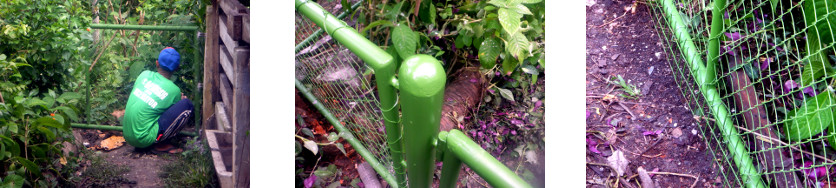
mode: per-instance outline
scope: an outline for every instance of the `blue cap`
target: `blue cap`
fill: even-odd
[[[180,55],[174,48],[170,47],[167,47],[161,51],[158,58],[158,61],[161,67],[165,70],[172,72],[178,69],[179,68],[180,60]]]

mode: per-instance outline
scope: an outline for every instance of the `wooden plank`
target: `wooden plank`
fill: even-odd
[[[226,111],[226,108],[223,102],[216,102],[215,105],[215,117],[217,124],[217,130],[225,132],[230,131],[232,130],[230,122],[229,117]]]
[[[221,39],[221,40],[228,51],[229,52],[233,52],[236,47],[239,46],[238,42],[232,38],[226,30],[226,24],[223,17],[220,19],[219,28],[220,30],[219,35]]]
[[[235,62],[234,66],[236,79],[234,79],[236,83],[233,86],[233,113],[234,117],[233,124],[233,168],[235,187],[249,187],[249,149],[250,113],[249,109],[250,105],[249,49],[245,47],[238,47],[234,52]]]
[[[221,97],[224,104],[232,104],[232,99],[231,97],[233,96],[232,89],[230,81],[226,75],[227,74],[220,74],[219,85]],[[231,112],[231,105],[225,105],[225,109],[229,112]]]
[[[203,123],[205,125],[210,123],[208,116],[214,113],[214,101],[220,100],[220,96],[217,94],[219,89],[217,82],[217,76],[219,72],[218,66],[219,62],[219,53],[204,53],[204,64],[203,95],[202,107]],[[217,52],[219,49],[218,21],[217,6],[211,5],[207,5],[206,18],[207,19],[205,43],[205,52]]]
[[[235,79],[233,65],[234,60],[231,56],[225,49],[222,44],[221,46],[223,46],[219,48],[220,60],[221,67],[223,68],[225,75],[226,73],[227,78],[230,78],[230,81],[233,85],[236,84]]]
[[[209,129],[203,131],[206,136],[206,140],[209,145],[211,152],[213,160],[213,164],[219,180],[220,187],[225,188],[233,187],[233,172],[227,170],[223,161],[223,157],[221,152],[221,148],[219,144],[221,138],[219,138],[216,136],[218,133],[223,134],[230,134],[228,133],[221,133],[215,130],[207,130]]]
[[[250,43],[250,24],[249,15],[245,15],[243,18],[242,36],[242,40],[248,43]]]
[[[230,0],[223,0],[220,5],[223,13],[221,19],[225,19],[226,27],[227,32],[229,33],[232,39],[236,41],[241,40],[242,29],[243,25],[243,17],[249,10],[239,2]]]

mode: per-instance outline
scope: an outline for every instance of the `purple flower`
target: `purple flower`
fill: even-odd
[[[727,37],[733,41],[740,40],[738,39],[742,38],[742,36],[739,32],[736,32],[732,33],[724,33]]]
[[[823,167],[818,167],[810,169],[803,169],[804,174],[806,174],[808,178],[815,179],[820,177],[824,177],[827,175],[827,171],[828,171],[826,167],[822,166]],[[803,168],[808,168],[812,166],[812,162],[810,161],[806,161],[803,166]]]
[[[663,132],[661,131],[663,130],[658,130],[656,131],[644,131],[643,134],[644,136],[653,135],[658,135]]]
[[[542,106],[542,102],[543,104],[542,100],[537,100],[539,101],[535,102],[535,108]],[[587,116],[589,116],[589,113],[591,112],[587,111]]]
[[[586,119],[588,120],[589,117],[591,113],[589,113],[591,112],[587,110],[586,113]]]
[[[512,118],[511,123],[517,125],[522,125],[523,123],[523,121],[517,119],[513,119]]]
[[[802,92],[805,94],[807,94],[811,96],[815,96],[817,94],[815,90],[812,86],[807,86],[809,87],[804,88]]]
[[[765,58],[765,60],[761,62],[760,69],[762,70],[766,70],[769,66],[769,65],[772,61],[773,58]]]
[[[786,93],[789,93],[791,90],[796,88],[800,86],[795,82],[793,80],[789,80],[785,82],[784,85],[783,91]]]
[[[591,152],[599,154],[602,153],[598,150],[597,149],[597,142],[592,139],[588,138],[586,140],[588,148]]]
[[[517,131],[515,130],[511,130],[511,134],[513,135],[516,135],[517,133]]]
[[[311,188],[316,180],[317,178],[317,176],[313,174],[311,174],[310,177],[306,178],[303,183],[304,183],[305,188]]]

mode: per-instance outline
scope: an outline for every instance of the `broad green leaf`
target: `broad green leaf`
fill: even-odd
[[[55,137],[56,137],[54,133],[47,128],[42,126],[38,126],[36,129],[40,132],[47,138],[47,142],[51,142],[54,141]]]
[[[820,133],[830,126],[833,120],[833,111],[832,107],[836,102],[836,98],[834,98],[830,92],[823,92],[812,98],[808,98],[803,106],[792,111],[788,112],[787,119],[784,123],[785,136],[791,141],[798,141],[812,137],[812,136]]]
[[[335,181],[337,182],[333,182],[324,188],[339,188],[341,185],[339,181]]]
[[[65,92],[58,98],[61,99],[62,99],[68,102],[74,99],[78,99],[81,98],[81,95],[75,92]]]
[[[522,18],[522,14],[518,13],[517,11],[506,8],[500,8],[498,12],[498,18],[500,23],[505,31],[510,34],[514,34],[515,33],[519,30],[520,26],[520,19]]]
[[[293,142],[295,143],[295,155],[297,155],[297,156],[302,152],[302,148],[301,144],[297,141]]]
[[[420,7],[419,14],[419,18],[423,21],[427,23],[435,23],[436,15],[437,17],[436,7],[434,6],[432,1],[426,0],[428,1],[422,1]]]
[[[511,9],[513,9],[518,13],[526,15],[533,15],[532,13],[525,5],[521,4],[517,4],[516,6]]]
[[[510,90],[502,88],[494,87],[499,90],[501,96],[506,99],[511,101],[515,101],[514,98],[513,94]]]
[[[15,134],[17,134],[19,129],[17,124],[13,122],[8,124],[8,130],[11,132]]]
[[[52,108],[53,104],[54,106],[55,101],[53,97],[51,96],[45,96],[43,99],[44,103],[45,101],[45,106],[48,108]]]
[[[19,162],[25,167],[26,167],[26,170],[37,176],[41,176],[40,168],[34,163],[31,161],[25,158],[19,157],[14,158]]]
[[[770,0],[771,7],[773,12],[775,12],[776,9],[777,11],[778,2],[779,4],[780,0]],[[834,147],[836,147],[835,145]]]
[[[532,4],[542,2],[542,0],[518,0],[521,2],[519,3],[528,4]]]
[[[42,105],[46,106],[44,105],[48,104],[44,101],[40,99],[34,98],[30,98],[32,99],[27,100],[26,105],[26,107],[30,107]]]
[[[8,57],[4,54],[0,54],[0,61],[2,61],[6,59]]]
[[[464,39],[465,35],[461,34],[458,34],[455,39],[454,44],[456,48],[463,48],[465,46],[464,43]]]
[[[832,26],[836,24],[836,14],[830,13],[836,10],[836,0],[808,0],[803,2],[803,11],[805,24],[808,28],[808,39],[814,36],[818,36],[821,41],[821,44],[829,44],[833,41]]]
[[[505,47],[507,52],[511,53],[519,62],[523,62],[529,55],[529,48],[531,44],[527,38],[521,33],[516,33],[509,36],[506,40]]]
[[[507,7],[507,4],[505,0],[492,0],[488,1],[488,3],[493,5],[497,7]]]
[[[523,72],[527,73],[528,74],[535,75],[539,75],[539,72],[534,66],[530,65],[523,65],[521,68]]]
[[[318,177],[324,179],[328,179],[334,175],[335,175],[336,171],[336,168],[334,164],[332,164],[327,167],[320,167],[313,173]]]
[[[478,58],[482,67],[488,69],[494,67],[496,63],[496,59],[498,58],[502,51],[502,44],[499,39],[493,37],[489,37],[483,41],[479,49]]]
[[[507,54],[506,54],[504,59],[503,57],[502,68],[502,73],[505,75],[511,75],[518,65],[518,61],[514,58],[509,58]]]
[[[19,188],[23,187],[25,180],[24,178],[18,175],[14,174],[11,174],[3,178],[3,187]]]
[[[313,132],[308,128],[303,128],[302,127],[301,132],[309,137],[314,137]]]
[[[319,149],[317,144],[313,141],[309,140],[304,140],[304,147],[311,151],[315,156],[318,152],[318,148]]]
[[[414,55],[417,48],[418,41],[419,39],[417,34],[413,31],[405,24],[401,24],[397,26],[392,30],[391,37],[393,44],[400,57],[405,58],[410,57],[408,56]]]
[[[60,107],[55,107],[54,110],[59,110],[65,114],[71,121],[76,121],[79,119],[75,111],[72,109],[66,106],[58,106]]]
[[[38,118],[35,122],[35,124],[40,125],[57,128],[61,129],[65,128],[64,127],[60,122],[56,120],[51,117],[40,117],[42,118]]]

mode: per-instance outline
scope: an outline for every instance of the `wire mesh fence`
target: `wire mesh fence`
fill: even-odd
[[[295,16],[295,42],[297,46],[295,53],[295,73],[296,79],[303,83],[320,102],[347,128],[351,131],[354,135],[375,157],[380,163],[389,168],[390,172],[394,174],[386,137],[383,117],[373,78],[373,70],[349,50],[323,31],[317,32],[320,28],[315,24],[297,12]],[[334,15],[338,15],[343,9],[327,9]],[[348,23],[352,21],[343,20]]]
[[[699,0],[695,1],[660,0],[646,3],[652,13],[677,83],[696,120],[701,123],[702,135],[706,139],[707,148],[717,163],[725,187],[740,187],[756,180],[748,177],[760,178],[765,185],[772,187],[812,187],[829,186],[836,176],[833,172],[836,143],[836,122],[833,115],[836,102],[833,87],[836,82],[836,70],[831,64],[836,58],[833,47],[835,41],[833,33],[836,26],[836,0],[810,0],[802,1],[780,0],[747,0],[727,1],[724,10],[720,0],[714,1]],[[716,78],[701,85],[699,78],[706,72],[693,65],[691,57],[706,60],[706,69],[716,68]],[[744,156],[750,158],[755,174],[749,174],[734,157],[736,150],[743,151]],[[708,95],[703,87],[715,87],[722,103],[707,102]],[[727,115],[731,120],[732,129],[722,129],[719,120]],[[714,56],[709,48],[712,38],[718,41]],[[729,111],[725,114],[711,109],[718,109],[713,104],[722,105]],[[691,38],[686,40],[677,30],[687,31]],[[692,57],[687,54],[695,49],[698,57]],[[684,45],[682,41],[693,42],[692,46]],[[739,136],[740,143],[729,138]]]

